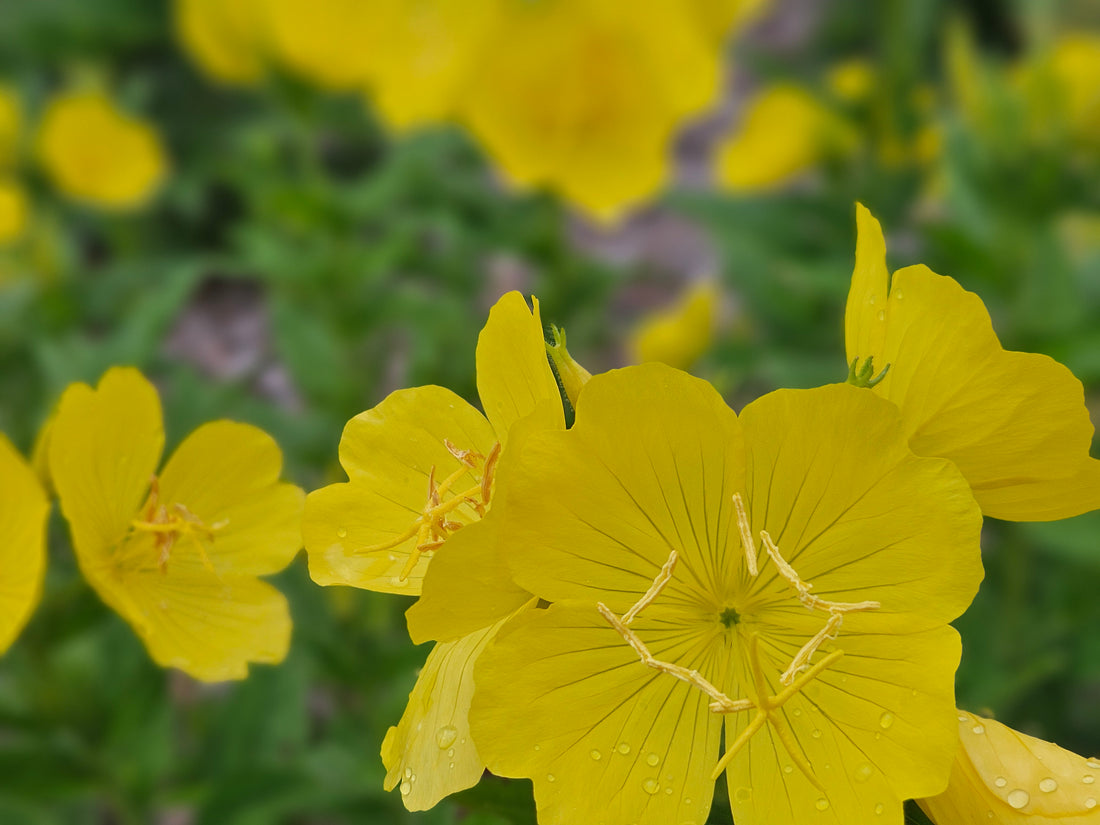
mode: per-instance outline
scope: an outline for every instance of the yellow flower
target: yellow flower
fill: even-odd
[[[781,186],[818,165],[832,153],[850,151],[855,139],[850,127],[806,91],[792,84],[777,84],[762,91],[747,104],[739,126],[725,141],[719,151],[718,168],[719,179],[727,188],[739,192],[758,192]]]
[[[166,174],[167,159],[159,136],[153,126],[123,112],[105,95],[96,91],[77,91],[59,95],[49,103],[43,116],[37,140],[38,157],[55,186],[70,197],[107,209],[127,210],[141,206],[151,198]]]
[[[28,207],[25,190],[15,181],[0,179],[0,247],[18,240],[24,234],[28,221]]]
[[[376,4],[355,0],[267,0],[268,23],[271,38],[272,56],[284,63],[288,68],[322,87],[333,90],[361,89],[371,76],[379,47],[386,35],[384,28],[378,25]]]
[[[131,624],[159,665],[178,668],[203,681],[245,678],[249,662],[278,663],[286,656],[291,626],[286,600],[274,587],[256,578],[283,570],[300,548],[301,489],[279,481],[282,455],[274,441],[259,428],[223,420],[203,425],[186,438],[158,474],[164,439],[160,405],[155,388],[135,369],[111,368],[95,389],[77,382],[64,392],[49,437],[50,473],[69,526],[81,571],[103,600]]]
[[[49,511],[49,502],[32,469],[6,438],[0,433],[0,535],[4,536],[0,542],[0,653],[8,649],[29,618],[40,597],[46,562],[46,521]]]
[[[517,3],[494,35],[493,44],[472,73],[463,95],[462,114],[471,131],[514,183],[524,187],[547,186],[597,218],[610,221],[655,195],[664,185],[671,169],[670,143],[683,120],[712,104],[719,90],[719,50],[708,43],[680,6],[667,0],[639,5],[621,0],[562,0],[544,3]]]
[[[1100,793],[1100,760],[1086,759],[1051,743],[1022,734],[996,721],[960,711],[958,717],[962,744],[957,754],[948,789],[938,796],[917,801],[930,818],[939,825],[1065,825],[1084,825],[1097,822]]]
[[[1061,111],[1072,133],[1084,140],[1100,143],[1100,85],[1096,82],[1100,74],[1100,35],[1092,33],[1076,33],[1063,37],[1056,43],[1050,56],[1050,70],[1057,87]]]
[[[394,392],[378,405],[348,422],[340,443],[340,460],[350,479],[310,493],[302,525],[312,578],[320,585],[344,584],[378,591],[419,595],[426,571],[441,563],[456,570],[454,585],[485,575],[504,582],[492,604],[471,605],[479,617],[493,613],[485,622],[469,619],[448,641],[435,645],[424,665],[400,723],[389,731],[382,746],[387,791],[399,786],[404,804],[410,811],[430,808],[444,796],[475,784],[485,769],[465,718],[473,691],[472,664],[507,615],[522,607],[532,597],[514,585],[497,559],[492,520],[484,517],[495,504],[494,474],[501,459],[507,461],[515,424],[564,428],[559,389],[548,364],[537,300],[532,313],[520,293],[510,292],[496,302],[477,346],[477,382],[485,416],[450,390],[429,386]]]
[[[855,267],[845,315],[845,336],[848,362],[868,380],[876,370],[888,369],[873,391],[899,406],[906,433],[916,454],[949,458],[966,477],[985,515],[1015,521],[1053,520],[1070,517],[1100,507],[1100,462],[1088,456],[1093,433],[1081,383],[1062,365],[1044,355],[1003,350],[981,299],[952,280],[919,265],[903,268],[888,277],[881,226],[863,206],[857,206],[858,236]]]
[[[877,84],[874,67],[867,60],[859,58],[852,58],[838,63],[831,67],[826,76],[826,83],[831,92],[840,99],[852,103],[859,103],[870,97]]]
[[[770,0],[689,0],[688,5],[695,15],[703,31],[717,42],[720,43],[733,31],[747,25],[763,13],[770,4]]]
[[[0,171],[12,166],[15,162],[21,127],[22,117],[20,100],[13,89],[0,84]]]
[[[471,730],[491,771],[534,780],[540,823],[634,823],[705,822],[716,776],[726,769],[734,818],[740,825],[873,822],[900,822],[903,799],[942,791],[957,744],[952,683],[960,652],[959,636],[946,624],[967,606],[980,582],[980,513],[957,469],[945,460],[919,458],[910,453],[894,406],[847,385],[771,393],[735,416],[709,384],[655,363],[595,376],[582,388],[573,429],[532,433],[522,445],[508,478],[497,537],[518,584],[551,604],[546,610],[526,610],[507,623],[476,665]],[[717,756],[724,725],[728,752]]]
[[[175,26],[180,42],[195,62],[212,78],[225,83],[240,85],[254,85],[263,80],[266,70],[266,39],[265,0],[176,0],[174,6]]]
[[[687,371],[711,347],[715,332],[719,296],[717,287],[713,281],[701,281],[685,292],[672,307],[644,318],[631,334],[629,347],[634,362],[658,361]]]

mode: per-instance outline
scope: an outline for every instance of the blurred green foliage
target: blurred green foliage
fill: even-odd
[[[438,382],[474,399],[473,346],[489,305],[513,285],[540,297],[544,319],[567,327],[572,354],[599,367],[610,366],[628,295],[673,289],[677,276],[645,262],[612,267],[577,249],[564,208],[544,196],[505,194],[468,142],[446,130],[395,142],[382,133],[358,100],[326,97],[283,77],[265,94],[213,88],[186,63],[173,42],[168,7],[135,0],[38,0],[5,6],[0,23],[0,74],[21,90],[33,115],[49,90],[81,74],[105,77],[161,126],[175,171],[155,206],[136,216],[104,216],[65,203],[34,177],[35,225],[26,245],[0,255],[15,275],[0,287],[0,427],[24,450],[68,381],[95,380],[110,364],[136,364],[159,382],[165,399],[170,444],[207,419],[230,417],[262,425],[284,446],[290,478],[310,489],[336,476],[336,446],[344,422],[397,387]],[[50,567],[43,605],[0,665],[0,820],[19,825],[118,823],[221,825],[399,822],[516,825],[535,822],[529,783],[491,779],[424,814],[405,813],[397,794],[384,794],[379,747],[387,727],[396,723],[426,650],[413,647],[404,632],[404,598],[311,585],[302,558],[277,580],[294,607],[295,635],[290,658],[279,668],[259,667],[246,682],[210,687],[156,668],[129,629],[81,582],[56,513],[51,525]],[[867,156],[846,168],[824,169],[815,185],[739,200],[711,191],[676,192],[660,207],[706,228],[737,309],[703,368],[738,406],[777,386],[810,386],[844,378],[842,318],[854,248],[853,201],[866,202],[888,230],[892,268],[921,261],[983,295],[1006,347],[1049,353],[1084,380],[1095,416],[1100,368],[1100,244],[1074,240],[1076,218],[1100,219],[1099,191],[1051,158],[997,158],[958,122],[948,119],[942,194],[933,209],[920,208],[925,181],[911,168],[886,169]],[[1100,750],[1100,637],[1087,631],[1100,625],[1100,518],[1096,513],[1054,525],[986,524],[986,580],[972,608],[957,624],[965,639],[958,702],[1083,753]],[[896,100],[920,83],[943,84],[939,39],[951,15],[969,16],[984,46],[1001,53],[1019,48],[1022,19],[1008,3],[886,2],[835,0],[798,53],[747,43],[736,57],[751,73],[814,76],[845,55],[873,56]],[[243,317],[260,328],[235,350],[228,328]],[[711,821],[731,821],[721,785]]]

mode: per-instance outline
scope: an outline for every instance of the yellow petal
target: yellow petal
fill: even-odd
[[[428,640],[449,641],[486,627],[512,613],[531,599],[531,593],[514,583],[502,550],[498,548],[496,522],[491,514],[482,521],[465,527],[447,541],[436,553],[423,583],[421,597],[406,613],[410,636],[416,645]]]
[[[389,729],[382,745],[382,757],[387,770],[384,788],[389,791],[399,787],[405,807],[411,811],[428,810],[447,795],[475,785],[486,769],[470,732],[468,715],[474,691],[474,668],[480,655],[502,625],[502,621],[452,641],[439,643],[434,646],[419,674],[405,711],[398,725]]]
[[[46,521],[49,511],[49,502],[33,471],[4,435],[0,434],[0,551],[0,653],[8,649],[29,618],[40,597],[46,562]]]
[[[230,84],[253,85],[262,80],[266,69],[263,51],[263,35],[265,27],[262,0],[176,0],[174,6],[176,30],[183,46],[200,67],[214,79]]]
[[[961,742],[947,791],[935,797],[917,801],[936,825],[984,825],[990,821],[1006,825],[1085,825],[1096,822],[1100,808],[1100,761],[1086,759],[1051,743],[1022,734],[996,721],[959,710],[958,721]]]
[[[630,346],[633,359],[638,363],[657,361],[687,371],[708,350],[713,342],[717,320],[719,294],[715,282],[707,280],[699,283],[684,292],[672,307],[644,318],[631,335]]]
[[[112,574],[102,569],[85,571],[100,596],[132,625],[159,666],[181,669],[198,680],[215,681],[246,678],[249,663],[280,663],[285,657],[289,646],[291,623],[287,602],[280,592],[270,585],[252,577],[218,577],[199,566],[174,565],[170,562],[166,573],[154,567],[137,570],[115,570]]]
[[[529,309],[521,294],[513,291],[501,297],[490,312],[489,318],[479,337],[476,356],[478,392],[487,416],[503,445],[512,424],[530,414],[542,404],[550,402],[558,408],[559,428],[564,428],[564,416],[561,410],[559,387],[548,362],[543,328],[537,299],[532,298],[534,309]]]
[[[26,194],[22,186],[14,182],[0,178],[0,246],[14,242],[24,235],[29,220],[28,216],[29,210]]]
[[[4,84],[0,84],[0,169],[5,169],[14,164],[23,121],[22,106],[19,96],[13,88]]]
[[[325,88],[335,90],[359,89],[371,76],[378,47],[385,30],[378,25],[377,0],[369,4],[356,0],[326,0],[322,3],[305,0],[267,0],[266,9],[273,55],[294,72]]]
[[[718,758],[721,718],[709,711],[706,694],[645,666],[591,605],[555,604],[548,609],[524,612],[502,630],[496,642],[483,654],[474,674],[478,685],[471,712],[471,729],[483,758],[495,774],[533,779],[539,822],[548,825],[637,823],[643,825],[706,821],[714,790],[710,774]],[[644,635],[658,657],[688,662],[712,677],[719,665],[708,653],[708,640],[692,630],[663,623],[657,625],[640,616],[634,628]]]
[[[890,370],[874,391],[898,405],[915,453],[947,458],[959,466],[986,516],[1021,521],[1067,518],[1100,507],[1100,463],[1088,457],[1093,431],[1080,382],[1065,367],[1043,355],[1003,350],[980,298],[920,265],[896,271],[886,296],[884,250],[879,225],[861,208],[857,262],[846,314],[846,335],[849,360],[873,357],[876,371],[890,364]]]
[[[728,548],[725,538],[734,521],[732,495],[744,488],[744,447],[737,418],[709,384],[661,364],[647,364],[594,376],[580,392],[576,424],[570,431],[534,433],[520,451],[501,514],[508,542],[523,550],[507,556],[518,584],[551,602],[574,597],[606,601],[613,610],[623,614],[649,586],[673,549],[680,555],[681,571],[667,589],[680,600],[708,592],[709,582],[726,580],[725,568],[740,556],[737,547]]]
[[[428,501],[429,480],[433,472],[437,485],[462,466],[447,449],[445,440],[460,450],[473,450],[486,458],[496,442],[490,423],[462,398],[444,388],[429,386],[394,392],[376,407],[349,420],[340,443],[341,462],[350,479],[350,483],[331,485],[308,495],[303,520],[303,534],[312,578],[319,584],[346,584],[373,590],[418,595],[429,555],[422,556],[406,579],[399,578],[417,542],[416,533],[400,538],[416,525]],[[479,517],[470,506],[463,504],[448,515],[454,521],[466,525]],[[462,492],[477,482],[468,472],[455,483],[453,492]]]
[[[755,530],[767,530],[785,558],[813,588],[813,595],[836,601],[878,600],[882,606],[861,618],[896,629],[942,624],[960,615],[976,594],[982,575],[980,555],[981,514],[963,478],[948,460],[916,457],[909,451],[897,407],[864,390],[842,383],[810,390],[779,390],[746,406],[740,418],[748,448],[750,522]],[[774,566],[763,565],[752,591],[760,597],[791,592]]]
[[[115,546],[126,536],[144,500],[161,455],[164,439],[160,402],[155,389],[135,368],[114,368],[105,373],[96,389],[81,383],[72,384],[62,395],[50,440],[50,472],[72,535],[74,545],[82,570],[107,563]]]
[[[182,504],[207,526],[218,525],[208,552],[211,563],[221,575],[264,575],[280,571],[289,564],[301,546],[301,518],[304,500],[304,493],[295,485],[278,482],[283,467],[280,448],[269,435],[254,426],[230,421],[218,421],[200,426],[183,441],[169,460],[160,476],[161,501]]]

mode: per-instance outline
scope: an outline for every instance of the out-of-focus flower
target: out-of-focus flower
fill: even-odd
[[[473,71],[463,94],[462,115],[474,134],[513,182],[523,187],[548,186],[599,219],[611,220],[661,190],[671,169],[670,142],[684,119],[710,106],[719,91],[720,53],[688,18],[681,5],[665,0],[640,5],[620,0],[559,0],[546,3],[516,3],[494,36],[494,42]]]
[[[771,393],[734,414],[710,385],[661,364],[649,364],[595,376],[581,389],[575,425],[566,432],[535,432],[520,446],[500,512],[499,540],[518,584],[551,604],[546,610],[528,610],[510,620],[476,666],[471,731],[493,773],[533,779],[541,823],[705,822],[716,776],[726,771],[734,819],[745,824],[900,822],[903,799],[943,790],[957,745],[953,688],[961,644],[948,623],[970,603],[980,580],[980,513],[960,473],[949,461],[912,455],[895,406],[847,385]],[[717,757],[724,726],[727,753]]]
[[[14,242],[23,236],[27,226],[29,209],[25,192],[22,186],[13,180],[7,180],[0,178],[0,246]]]
[[[629,344],[632,359],[638,363],[657,361],[687,371],[709,348],[713,342],[717,322],[719,293],[717,286],[712,280],[704,280],[686,290],[672,306],[643,318],[631,334]]]
[[[1064,36],[1055,45],[1050,58],[1050,68],[1060,88],[1064,114],[1074,133],[1085,139],[1100,142],[1100,34],[1082,32]]]
[[[76,91],[59,95],[50,101],[43,116],[37,139],[38,158],[56,187],[70,197],[105,209],[126,210],[142,206],[153,196],[166,174],[167,160],[159,134],[151,124],[125,113],[106,95],[98,91]]]
[[[359,90],[369,81],[381,43],[387,35],[384,27],[379,25],[379,10],[376,3],[359,0],[266,0],[272,56],[288,68],[320,86],[332,90]],[[384,0],[382,7],[383,20],[384,10],[391,0]]]
[[[958,716],[961,745],[958,751],[947,790],[936,797],[917,800],[922,809],[938,825],[1088,825],[1100,820],[1100,760],[1084,758],[1050,743],[1021,733],[993,720],[960,711]]]
[[[872,93],[876,86],[875,70],[870,62],[861,58],[850,58],[833,66],[826,74],[826,84],[829,90],[838,98],[849,103],[858,103],[866,100]]]
[[[174,7],[176,30],[181,43],[192,58],[210,77],[225,83],[239,85],[255,85],[264,78],[267,63],[266,0],[176,0]]]
[[[730,33],[750,23],[764,12],[770,4],[772,0],[689,0],[686,4],[694,13],[703,31],[720,44]]]
[[[951,459],[966,477],[985,515],[1013,521],[1041,521],[1071,517],[1100,507],[1100,461],[1089,457],[1093,430],[1081,383],[1064,366],[1045,355],[1007,351],[1001,346],[981,299],[950,278],[938,275],[921,265],[906,267],[888,276],[884,239],[880,225],[862,205],[857,206],[858,235],[855,266],[845,314],[846,351],[853,379],[898,405],[914,453]]]
[[[40,597],[46,562],[46,521],[49,510],[49,502],[33,470],[4,435],[0,433],[0,653],[8,649],[29,618]]]
[[[0,83],[0,172],[12,166],[15,162],[22,124],[21,102],[14,90]]]
[[[854,147],[856,138],[850,126],[840,117],[806,90],[791,84],[777,84],[762,91],[747,104],[739,125],[719,149],[718,172],[721,182],[731,190],[748,193],[762,191],[781,186],[821,163],[823,159],[834,154],[847,154]]]
[[[468,602],[465,614],[449,616],[448,629],[458,631],[432,648],[399,724],[389,730],[382,746],[387,791],[398,787],[409,810],[430,809],[444,796],[475,784],[485,769],[475,741],[470,737],[467,716],[473,689],[473,663],[507,617],[532,599],[530,595],[513,584],[497,553],[491,518],[497,494],[496,472],[499,462],[507,459],[516,422],[534,420],[538,427],[565,428],[558,386],[547,360],[537,301],[532,311],[518,292],[510,292],[497,301],[478,340],[477,381],[485,415],[447,389],[429,386],[394,392],[378,405],[348,422],[340,443],[340,459],[350,481],[331,485],[310,493],[302,525],[312,578],[320,585],[341,584],[385,592],[419,595],[427,572],[453,561],[438,579],[442,589],[459,587],[471,578],[502,583],[489,589],[497,597],[492,604]]]
[[[278,590],[257,578],[286,568],[301,545],[300,522],[304,496],[297,486],[279,481],[282,458],[278,446],[265,432],[246,424],[221,420],[201,426],[185,439],[157,475],[164,439],[160,403],[155,389],[136,369],[109,369],[95,389],[78,382],[64,392],[49,437],[50,470],[82,572],[101,598],[133,626],[158,665],[178,668],[203,681],[245,678],[249,662],[278,663],[286,656],[292,626],[286,601]]]

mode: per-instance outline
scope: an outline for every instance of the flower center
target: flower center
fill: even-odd
[[[483,516],[490,502],[495,471],[501,448],[500,442],[496,442],[487,457],[471,449],[459,449],[445,438],[443,443],[449,453],[458,461],[460,466],[440,483],[436,481],[436,464],[429,469],[427,502],[409,528],[390,541],[356,549],[357,554],[373,553],[394,548],[415,537],[416,542],[398,578],[401,582],[407,579],[423,554],[430,553],[442,545],[448,537],[465,525],[450,516],[462,505],[470,506],[479,517]],[[474,485],[458,491],[452,489],[467,476],[473,479]]]
[[[727,607],[719,614],[719,620],[726,628],[730,628],[739,623],[740,621],[740,615],[737,610],[731,607]]]
[[[212,544],[218,531],[228,525],[228,519],[208,525],[181,503],[174,503],[168,506],[160,502],[159,479],[155,475],[151,477],[149,497],[142,518],[131,521],[131,527],[135,533],[152,533],[158,554],[157,563],[162,573],[166,572],[172,550],[178,540],[183,539],[191,544],[197,551],[204,567],[217,575],[207,552],[207,544]]]

